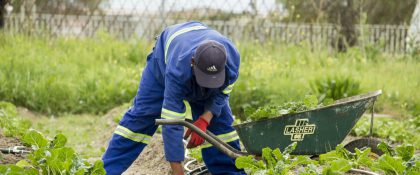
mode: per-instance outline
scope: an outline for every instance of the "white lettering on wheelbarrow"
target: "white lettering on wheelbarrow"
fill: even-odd
[[[309,124],[309,120],[307,119],[298,119],[297,121],[296,119],[295,125],[286,125],[285,129],[284,130],[284,135],[291,135],[291,141],[301,141],[303,140],[305,135],[308,134],[313,134],[316,128],[316,125],[314,124]]]

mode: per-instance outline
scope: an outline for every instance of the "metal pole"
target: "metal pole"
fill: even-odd
[[[200,136],[202,137],[208,142],[214,146],[227,155],[232,158],[235,158],[246,155],[246,154],[243,153],[238,151],[239,150],[234,151],[227,147],[222,143],[220,143],[220,140],[216,139],[213,137],[214,135],[207,134],[194,125],[190,123],[183,120],[175,119],[156,119],[155,122],[156,125],[181,125],[191,129],[195,132]]]
[[[375,100],[372,104],[371,113],[371,122],[369,136],[370,137],[374,136],[373,135],[373,131],[374,117],[374,108]]]
[[[368,175],[379,175],[379,174],[372,172],[364,170],[359,169],[355,169],[353,168],[348,171],[351,173],[365,174]]]

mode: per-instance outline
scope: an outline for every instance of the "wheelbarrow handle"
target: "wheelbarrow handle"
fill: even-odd
[[[245,152],[241,152],[235,149],[226,143],[222,141],[209,131],[206,133],[194,125],[184,120],[176,119],[156,119],[155,122],[156,125],[181,125],[186,127],[197,133],[197,134],[203,138],[208,142],[230,157],[232,158],[236,158],[242,156],[249,155]]]

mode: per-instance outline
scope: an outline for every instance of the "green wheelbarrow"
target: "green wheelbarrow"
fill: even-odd
[[[258,156],[262,154],[262,148],[269,147],[273,149],[278,148],[283,149],[294,142],[298,143],[296,149],[291,153],[295,155],[317,155],[331,151],[339,144],[343,142],[346,137],[366,110],[371,107],[372,111],[370,131],[372,135],[373,121],[373,106],[375,101],[382,91],[380,90],[338,100],[334,104],[315,109],[292,114],[288,114],[278,117],[235,125],[234,127],[238,134],[241,141],[245,147],[246,153],[233,148],[219,139],[209,131],[205,133],[190,123],[183,120],[156,119],[156,125],[181,125],[191,129],[196,132],[208,142],[233,158],[250,154]],[[349,148],[368,146],[371,147],[376,144],[377,140],[371,140],[361,139],[349,143],[344,147]]]

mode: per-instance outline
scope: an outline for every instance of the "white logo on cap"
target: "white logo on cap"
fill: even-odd
[[[212,72],[216,72],[217,70],[217,69],[214,65],[212,66],[207,68],[208,71]]]

